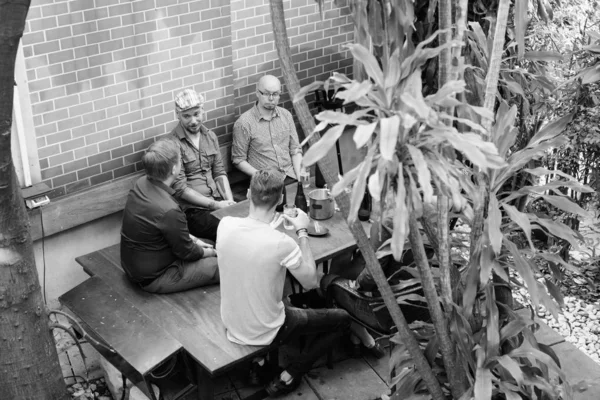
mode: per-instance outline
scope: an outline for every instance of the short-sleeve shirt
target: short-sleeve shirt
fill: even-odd
[[[184,211],[190,208],[202,208],[191,204],[180,198],[188,187],[207,197],[214,199],[221,198],[214,180],[220,176],[226,175],[219,146],[218,140],[214,132],[202,126],[200,128],[200,138],[198,149],[187,136],[183,127],[179,124],[170,132],[170,138],[174,140],[179,146],[181,153],[181,172],[172,185],[175,191],[174,196],[179,202]]]
[[[247,161],[252,166],[257,169],[276,169],[293,178],[297,178],[292,163],[292,156],[302,152],[294,122],[291,113],[284,108],[276,107],[270,120],[264,119],[256,105],[241,115],[234,125],[232,149],[232,163],[236,165],[243,161]]]
[[[216,246],[218,257],[221,290],[221,316],[227,331],[227,336],[230,341],[246,345],[268,345],[273,341],[285,319],[284,305],[282,301],[286,270],[294,270],[301,265],[301,252],[299,246],[291,237],[263,222],[249,218],[224,217],[218,226]]]

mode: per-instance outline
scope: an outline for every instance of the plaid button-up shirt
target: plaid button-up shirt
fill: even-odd
[[[232,151],[232,161],[235,166],[244,160],[257,169],[263,169],[274,168],[279,170],[292,178],[296,178],[291,156],[302,152],[295,126],[291,113],[283,108],[276,107],[270,120],[263,118],[256,105],[241,115],[234,125]]]
[[[179,202],[184,211],[190,208],[202,208],[191,204],[181,198],[182,195],[188,187],[207,197],[214,199],[221,197],[216,185],[215,179],[226,174],[217,138],[213,131],[201,126],[200,131],[200,138],[198,149],[187,136],[183,127],[179,124],[171,131],[170,136],[180,146],[182,167],[180,173],[171,186],[175,191],[174,196]]]

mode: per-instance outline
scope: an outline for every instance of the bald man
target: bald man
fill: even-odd
[[[249,176],[253,175],[257,170],[274,169],[278,170],[290,178],[299,179],[301,172],[302,152],[292,115],[289,111],[277,106],[281,95],[281,83],[277,77],[270,75],[265,75],[258,81],[256,95],[258,100],[253,107],[240,116],[234,125],[232,151],[232,163],[240,170]]]

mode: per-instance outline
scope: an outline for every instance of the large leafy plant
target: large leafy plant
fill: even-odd
[[[357,148],[367,148],[365,159],[355,168],[344,175],[332,188],[335,196],[351,188],[349,223],[355,220],[366,187],[382,209],[394,214],[393,237],[385,245],[398,260],[408,241],[412,249],[433,323],[410,326],[426,343],[409,342],[401,330],[392,341],[398,343],[391,360],[395,373],[391,383],[404,390],[410,388],[414,395],[444,399],[444,391],[449,390],[454,398],[570,398],[571,391],[551,350],[537,343],[532,330],[533,322],[517,315],[507,306],[496,299],[497,275],[506,283],[523,285],[528,289],[533,307],[543,304],[553,312],[558,310],[563,300],[554,280],[547,280],[544,286],[537,281],[535,257],[559,262],[551,252],[538,253],[531,240],[531,229],[542,229],[577,244],[576,235],[560,222],[521,212],[509,203],[520,196],[536,195],[558,207],[580,212],[557,188],[566,187],[582,191],[589,190],[568,177],[540,190],[530,185],[514,193],[501,193],[503,185],[530,162],[566,140],[560,135],[572,116],[559,118],[538,131],[522,150],[510,153],[517,133],[514,124],[517,109],[502,103],[496,112],[465,100],[465,81],[461,78],[464,67],[458,58],[455,79],[446,80],[436,93],[423,96],[422,71],[427,61],[449,51],[453,54],[462,46],[462,40],[446,40],[435,48],[432,43],[447,32],[441,29],[413,47],[409,24],[400,16],[410,15],[408,2],[399,2],[388,8],[387,27],[400,35],[383,35],[383,49],[378,58],[358,43],[347,47],[363,66],[368,78],[360,82],[341,74],[335,74],[325,82],[317,82],[300,90],[294,97],[296,102],[318,86],[334,90],[337,98],[357,106],[352,113],[325,111],[315,116],[320,122],[313,132],[325,132],[320,140],[312,145],[305,155],[304,164],[313,164],[327,154],[347,127],[355,127],[353,138]],[[472,239],[467,267],[459,272],[447,260],[449,237],[440,234],[446,227],[449,207],[470,227]],[[440,267],[436,272],[427,262],[421,228],[436,251]],[[437,214],[437,224],[423,217],[426,209],[437,203],[437,210],[446,209],[446,215]],[[520,247],[512,240],[517,230],[525,237],[529,247]],[[430,371],[417,362],[417,351],[424,352]],[[438,372],[438,386],[425,378],[432,370]],[[531,168],[528,173],[539,175],[558,172]],[[409,398],[410,393],[397,391],[398,398]],[[491,65],[496,53],[490,52]]]

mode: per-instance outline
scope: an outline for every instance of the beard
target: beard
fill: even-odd
[[[188,125],[189,126],[184,126],[184,128],[188,133],[193,134],[197,134],[200,130],[201,124],[198,124],[192,127]]]

